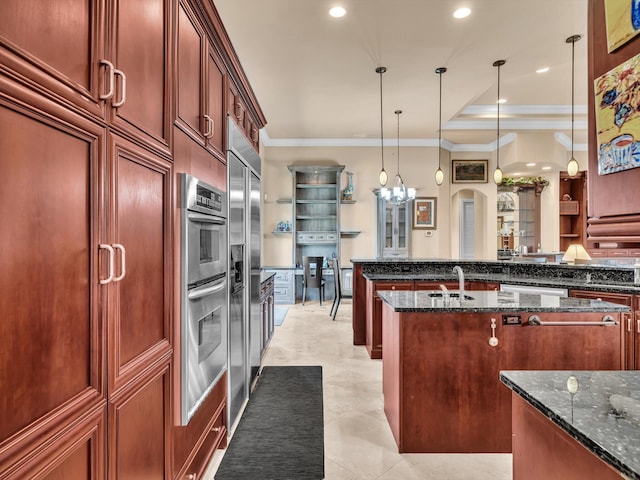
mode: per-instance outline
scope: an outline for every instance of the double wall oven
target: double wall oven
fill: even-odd
[[[227,206],[225,193],[187,174],[180,174],[181,224],[181,416],[182,426],[187,424],[209,392],[227,369],[228,349],[227,337],[228,323],[227,307],[228,277]]]

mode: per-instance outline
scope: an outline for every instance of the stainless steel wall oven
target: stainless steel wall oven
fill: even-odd
[[[180,174],[181,244],[181,423],[186,426],[206,396],[227,369],[228,349],[228,320],[227,303],[228,281],[227,202],[225,193],[187,174]]]

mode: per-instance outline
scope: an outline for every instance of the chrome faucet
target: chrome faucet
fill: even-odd
[[[462,268],[457,265],[453,267],[453,273],[457,273],[458,277],[459,285],[459,297],[460,301],[464,300],[464,274]]]

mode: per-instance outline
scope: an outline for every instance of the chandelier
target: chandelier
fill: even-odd
[[[395,113],[397,117],[397,172],[394,181],[394,185],[392,189],[388,189],[384,187],[380,189],[380,195],[388,201],[392,202],[395,204],[401,204],[406,202],[415,198],[416,194],[416,190],[413,188],[407,188],[400,174],[400,115],[403,110],[396,110]]]

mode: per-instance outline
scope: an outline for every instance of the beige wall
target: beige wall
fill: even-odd
[[[377,176],[380,169],[380,147],[266,147],[262,149],[263,213],[263,266],[291,266],[292,260],[293,234],[272,234],[280,220],[292,220],[292,204],[279,204],[275,201],[280,198],[291,198],[292,178],[287,166],[291,164],[342,165],[353,174],[355,204],[342,204],[340,212],[342,229],[362,231],[358,236],[341,239],[341,264],[348,267],[350,258],[374,258],[376,254],[376,197],[373,192],[378,186]],[[459,251],[459,199],[473,197],[476,203],[476,255],[478,259],[496,259],[496,213],[497,191],[490,174],[495,167],[495,152],[442,152],[442,165],[445,172],[445,183],[439,187],[435,184],[434,175],[438,162],[438,149],[429,147],[400,147],[400,172],[406,185],[417,189],[417,197],[437,197],[437,228],[430,237],[425,235],[425,230],[413,230],[411,237],[411,256],[415,258],[457,258]],[[568,157],[565,148],[555,141],[553,132],[519,134],[513,142],[500,148],[500,166],[532,162],[553,162],[555,169],[544,175],[550,182],[541,197],[542,208],[541,241],[544,251],[557,250],[559,244],[558,189],[558,171],[563,170]],[[489,159],[489,182],[485,184],[450,184],[450,159]],[[396,173],[396,147],[385,147],[385,168],[389,174],[390,186]],[[575,152],[582,169],[586,168],[586,152]],[[346,186],[347,176],[343,171],[341,189]]]

